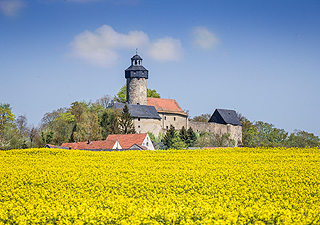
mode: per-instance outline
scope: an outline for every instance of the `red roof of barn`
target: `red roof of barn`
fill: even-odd
[[[147,105],[152,106],[154,106],[158,112],[170,113],[174,113],[183,115],[187,116],[187,115],[181,108],[178,104],[176,100],[172,99],[153,98],[148,97],[147,100]]]
[[[123,150],[124,149],[128,149],[133,145],[135,144],[142,145],[143,142],[147,135],[146,133],[142,134],[119,134],[109,135],[106,140],[109,141],[114,141],[118,140]]]
[[[64,143],[60,146],[74,149],[112,149],[116,142],[116,140],[106,140],[102,141],[93,141],[88,144],[88,142],[82,142],[68,143]]]

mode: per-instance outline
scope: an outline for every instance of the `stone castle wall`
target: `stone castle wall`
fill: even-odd
[[[180,130],[183,126],[187,129],[187,120],[188,122],[187,116],[184,116],[180,114],[170,113],[164,113],[158,112],[161,118],[161,125],[164,132],[171,127],[169,126],[172,125],[174,126],[176,130]]]
[[[138,119],[139,118],[133,118],[133,123],[135,127],[136,133],[145,133],[150,132],[158,136],[158,135],[161,130],[161,120],[157,119],[146,119],[142,118]]]
[[[147,105],[147,79],[143,78],[127,78],[127,102],[130,104],[134,104]]]
[[[230,138],[234,140],[235,140],[236,144],[235,146],[239,146],[242,142],[242,126],[237,126],[229,124],[220,124],[212,122],[191,122],[191,120],[188,124],[189,126],[187,127],[191,127],[195,132],[203,132],[201,131],[207,132],[211,132],[215,134],[222,135],[228,133],[230,134]]]

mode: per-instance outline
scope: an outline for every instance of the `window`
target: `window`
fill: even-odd
[[[174,121],[176,121],[176,117],[174,117]]]
[[[140,128],[140,125],[138,125],[138,128]]]
[[[166,129],[168,129],[168,126],[166,126]]]
[[[138,121],[140,121],[140,118],[138,118]]]
[[[146,146],[148,146],[148,142],[146,142]]]
[[[164,116],[164,120],[166,120],[166,116]]]

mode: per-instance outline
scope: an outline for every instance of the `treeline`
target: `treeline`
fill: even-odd
[[[30,126],[28,125],[26,116],[16,116],[12,113],[12,109],[9,104],[0,104],[0,149],[30,148],[33,147],[43,147],[47,144],[60,145],[66,142],[81,142],[91,140],[105,140],[109,134],[116,134],[135,133],[131,116],[127,106],[121,111],[106,107],[112,98],[105,96],[94,102],[73,102],[69,107],[61,108],[45,114],[38,126]],[[249,147],[304,147],[308,146],[313,147],[320,146],[320,139],[313,134],[303,131],[296,131],[290,134],[284,130],[276,128],[271,124],[260,121],[256,122],[252,122],[240,114],[239,119],[242,125],[242,146]],[[206,132],[196,133],[190,128],[186,131],[185,127],[178,131],[172,126],[163,134],[149,134],[157,149],[167,149],[172,148],[179,149],[191,147],[227,147],[235,145],[235,141],[230,138],[230,134],[220,135]],[[208,121],[209,113],[192,118],[193,121]]]
[[[269,123],[263,122],[262,121],[252,122],[240,114],[238,116],[240,121],[242,125],[242,132],[243,130],[242,142],[243,146],[250,147],[316,147],[320,146],[320,138],[311,133],[305,131],[297,130],[290,134],[283,129],[278,129],[273,125]]]
[[[95,102],[73,102],[68,108],[61,108],[45,114],[38,127],[32,126],[28,126],[26,116],[19,116],[18,118],[12,113],[12,109],[9,104],[0,104],[0,149],[24,148],[39,147],[43,147],[47,144],[60,145],[66,142],[78,142],[90,140],[104,140],[110,134],[133,133],[135,132],[132,119],[129,113],[128,107],[126,107],[121,111],[106,107],[111,97],[105,96]]]

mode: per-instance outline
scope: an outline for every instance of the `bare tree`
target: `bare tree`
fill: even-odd
[[[28,136],[28,130],[27,123],[27,119],[25,115],[20,115],[16,120],[16,125],[18,130],[19,136],[23,138]]]
[[[100,104],[101,105],[105,108],[107,108],[107,107],[109,103],[112,99],[109,95],[105,95],[100,98],[101,99],[96,100],[96,104]]]
[[[28,133],[31,145],[32,148],[34,145],[35,140],[38,138],[39,138],[39,129],[33,125],[32,126],[29,130],[29,133]]]

